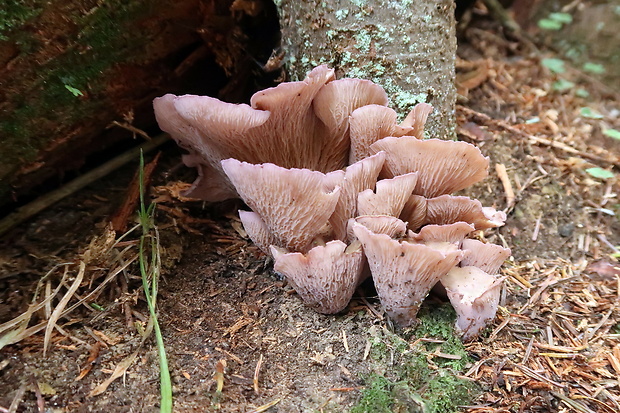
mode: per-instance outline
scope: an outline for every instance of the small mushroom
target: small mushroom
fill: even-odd
[[[431,288],[458,263],[462,255],[462,251],[455,251],[444,253],[421,244],[415,244],[404,241],[399,242],[384,234],[374,234],[362,224],[354,223],[352,229],[362,244],[367,258],[374,283],[381,302],[389,316],[398,324],[404,327],[412,325],[416,322],[416,315],[423,300],[428,294]]]
[[[408,228],[413,231],[417,230],[427,222],[426,218],[427,214],[427,200],[425,197],[418,195],[411,195],[405,204],[401,213],[400,218],[404,221],[408,223]]]
[[[419,172],[419,177],[413,193],[430,198],[445,194],[449,194],[467,187],[485,178],[488,174],[489,159],[483,156],[478,148],[466,142],[447,141],[436,139],[422,140],[410,136],[388,137],[375,142],[370,146],[371,152],[386,151],[386,158],[382,175],[388,178],[413,172]]]
[[[428,225],[422,228],[417,234],[410,230],[408,235],[411,242],[420,243],[440,251],[446,252],[458,250],[459,246],[466,236],[474,230],[474,226],[463,222],[455,222],[457,223],[442,225]]]
[[[326,188],[326,175],[320,172],[303,169],[287,169],[271,164],[255,165],[233,159],[222,160],[223,169],[245,203],[259,216],[271,233],[278,241],[276,245],[282,246],[292,251],[306,252],[314,238],[319,235],[333,213],[339,197],[340,188]]]
[[[464,196],[459,196],[444,195],[427,200],[426,207],[427,212],[425,224],[447,224],[457,221],[461,221],[473,224],[477,230],[479,230],[503,226],[506,219],[506,214],[501,211],[497,211],[493,208],[489,207],[483,207],[479,200],[475,200]]]
[[[414,136],[419,139],[423,139],[424,131],[424,127],[426,123],[428,117],[433,110],[433,108],[430,104],[424,103],[417,103],[414,107],[404,120],[400,125],[400,127],[405,128],[409,128],[412,130],[406,135]],[[401,136],[399,135],[390,135],[393,136]]]
[[[414,172],[388,179],[381,180],[376,183],[376,188],[374,192],[370,189],[365,190],[358,194],[358,203],[357,210],[360,215],[390,215],[395,217],[399,217],[416,184],[418,177],[418,173]]]
[[[376,234],[385,234],[392,238],[399,238],[404,236],[407,230],[407,224],[401,220],[395,217],[386,215],[367,215],[365,216],[360,216],[349,220],[348,229],[349,235],[349,239],[354,239],[355,237],[353,230],[353,225],[356,223],[362,224],[372,232]]]
[[[472,239],[465,239],[462,243],[461,248],[465,253],[460,266],[474,266],[489,274],[494,275],[498,273],[501,266],[505,260],[509,258],[511,254],[511,250],[494,244],[486,243]]]
[[[258,214],[254,212],[239,210],[239,217],[247,234],[250,238],[265,254],[270,255],[270,245],[278,245],[279,241],[277,239],[262,220]]]
[[[341,188],[339,199],[334,212],[329,221],[332,226],[335,239],[345,240],[347,233],[347,223],[349,219],[359,215],[357,208],[357,202],[358,194],[368,188],[374,188],[385,158],[383,151],[376,154],[363,159],[347,167],[344,174],[344,179],[340,180],[337,184]]]
[[[489,274],[476,267],[470,266],[452,268],[446,275],[441,278],[441,282],[446,289],[448,297],[457,314],[456,329],[462,335],[464,340],[475,338],[479,333],[495,316],[498,308],[503,278],[499,278]]]
[[[350,134],[351,146],[349,158],[350,163],[356,162],[371,155],[370,145],[379,140],[389,136],[401,136],[406,135],[412,132],[413,127],[405,127],[397,124],[397,115],[395,111],[387,107],[374,104],[360,107],[352,112],[349,118]]]
[[[356,242],[347,247],[345,243],[339,240],[333,240],[322,246],[318,246],[309,250],[307,254],[295,253],[288,253],[282,249],[272,246],[271,251],[275,261],[274,266],[275,271],[285,276],[302,299],[306,305],[323,314],[335,314],[346,308],[355,290],[361,281],[364,259],[360,243]]]

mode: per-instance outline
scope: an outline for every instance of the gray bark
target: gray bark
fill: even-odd
[[[454,82],[454,65],[456,50],[454,0],[281,0],[275,2],[279,7],[283,39],[282,43],[287,56],[288,69],[293,80],[303,79],[308,71],[317,65],[325,63],[336,69],[338,77],[354,77],[371,80],[385,88],[391,100],[391,106],[403,118],[416,103],[427,102],[434,106],[435,110],[429,119],[426,130],[427,137],[454,138],[455,122],[454,108],[456,96]]]

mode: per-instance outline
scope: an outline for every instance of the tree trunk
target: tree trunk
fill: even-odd
[[[325,63],[334,68],[341,77],[356,77],[371,80],[385,88],[391,100],[391,106],[403,117],[417,102],[428,102],[436,109],[431,116],[426,130],[429,137],[453,138],[455,129],[454,109],[456,94],[454,83],[456,46],[454,7],[454,0],[311,0],[307,1],[281,0],[279,4],[284,49],[287,53],[289,73],[293,79],[302,79],[311,68],[319,64]]]

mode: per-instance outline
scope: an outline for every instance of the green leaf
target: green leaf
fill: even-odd
[[[544,30],[549,30],[556,31],[561,29],[562,27],[562,23],[556,21],[551,19],[546,19],[546,18],[538,21],[538,27]]]
[[[573,19],[571,14],[567,13],[560,12],[556,12],[554,13],[550,13],[548,17],[550,19],[557,22],[564,24],[572,23]]]
[[[575,91],[575,95],[582,98],[588,98],[590,95],[588,91],[582,88],[580,88]]]
[[[606,70],[604,66],[603,65],[590,62],[586,62],[583,66],[584,71],[596,74],[602,74],[606,72]]]
[[[560,74],[565,72],[564,61],[560,59],[554,58],[546,58],[541,61],[542,65],[547,68],[554,73],[559,74]]]
[[[572,82],[565,79],[560,79],[555,82],[554,82],[552,86],[553,90],[561,92],[563,92],[573,88],[576,84]]]
[[[595,167],[593,168],[589,168],[585,170],[587,173],[596,178],[603,179],[607,179],[614,178],[615,174],[612,172],[608,170],[599,167]]]
[[[607,129],[603,131],[603,134],[614,139],[620,140],[620,131],[613,129]]]
[[[78,89],[66,84],[65,83],[65,88],[69,91],[75,96],[77,97],[80,96],[84,96],[82,92]]]
[[[581,107],[580,112],[581,116],[588,118],[595,119],[602,119],[605,117],[599,113],[588,107]]]

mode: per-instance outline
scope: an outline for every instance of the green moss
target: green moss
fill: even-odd
[[[0,40],[8,40],[8,33],[20,28],[25,22],[39,14],[42,8],[42,2],[35,0],[0,0]]]
[[[390,407],[393,403],[393,399],[391,392],[392,383],[383,376],[373,374],[368,378],[366,387],[362,392],[362,397],[356,406],[352,408],[351,413],[391,413],[392,411]]]
[[[62,53],[41,66],[36,68],[36,72],[23,74],[25,84],[13,86],[19,88],[29,84],[32,89],[13,94],[11,106],[16,108],[9,116],[0,119],[0,135],[7,137],[5,149],[21,162],[32,161],[42,146],[49,142],[49,136],[77,123],[102,108],[106,103],[97,96],[105,82],[106,75],[118,62],[130,60],[137,53],[136,49],[143,45],[142,38],[136,28],[129,25],[137,15],[145,12],[150,5],[151,0],[107,0],[99,2],[96,8],[88,11],[80,10],[64,17],[83,30],[75,33],[69,41],[69,46]],[[21,48],[22,54],[31,53],[41,46],[34,33],[23,33],[16,37],[17,43]],[[33,82],[32,77],[38,78]],[[32,24],[36,27],[36,21]]]
[[[419,325],[414,329],[409,329],[401,332],[402,336],[391,332],[384,328],[371,327],[370,331],[372,347],[370,355],[375,364],[374,369],[375,373],[366,378],[366,387],[359,402],[351,412],[357,413],[374,412],[402,412],[451,413],[459,411],[457,406],[469,404],[479,390],[476,384],[458,377],[472,362],[462,343],[455,335],[454,328],[455,314],[450,305],[432,306],[423,307],[419,314]],[[434,368],[429,367],[428,355],[437,352],[461,357],[457,360],[433,356]],[[431,338],[444,341],[440,343],[420,342],[419,338]],[[412,342],[418,342],[414,347]]]

